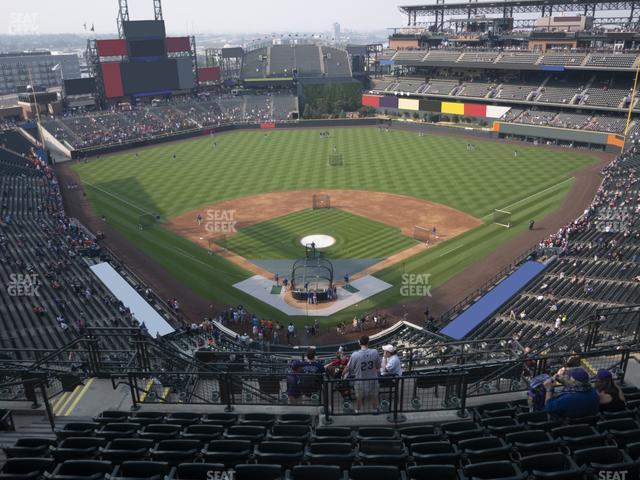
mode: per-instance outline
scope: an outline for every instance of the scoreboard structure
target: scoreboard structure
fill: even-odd
[[[154,9],[157,17],[153,20],[130,20],[126,1],[120,0],[120,11],[118,17],[118,29],[121,38],[113,39],[89,40],[86,53],[88,66],[95,80],[97,101],[103,105],[126,101],[136,102],[140,98],[149,97],[169,96],[178,93],[188,93],[197,91],[199,72],[197,62],[195,36],[167,37],[159,0],[154,0]],[[215,73],[207,70],[201,72],[208,82],[215,78]]]

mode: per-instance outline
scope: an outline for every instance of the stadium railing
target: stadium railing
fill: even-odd
[[[259,406],[304,407],[318,409],[329,421],[332,417],[352,414],[355,408],[355,391],[366,390],[364,382],[377,385],[374,389],[379,403],[363,408],[360,413],[385,413],[390,421],[398,421],[403,413],[448,410],[464,415],[468,398],[525,391],[530,378],[542,373],[554,373],[573,356],[574,344],[566,337],[577,337],[582,351],[579,355],[580,364],[593,375],[600,367],[612,371],[617,380],[624,381],[630,354],[638,350],[640,326],[640,306],[604,310],[567,331],[564,344],[551,342],[531,351],[522,351],[521,346],[497,341],[492,346],[488,340],[445,343],[435,347],[431,356],[450,363],[435,364],[422,370],[407,371],[402,377],[383,377],[373,380],[330,378],[320,375],[300,375],[300,397],[290,398],[287,380],[291,372],[287,361],[270,362],[268,357],[250,354],[257,352],[220,352],[226,360],[208,363],[189,356],[168,344],[150,338],[137,328],[94,328],[57,351],[44,353],[38,361],[32,363],[4,358],[0,359],[0,400],[33,402],[48,405],[49,401],[85,379],[95,376],[111,379],[114,389],[123,384],[130,388],[132,406],[135,410],[142,404],[218,405],[231,412],[238,406]],[[110,361],[113,352],[101,350],[99,340],[101,335],[126,335],[132,350],[119,361]],[[613,342],[610,333],[602,334],[606,325],[624,333]],[[505,356],[497,358],[482,354],[482,350],[500,352]]]

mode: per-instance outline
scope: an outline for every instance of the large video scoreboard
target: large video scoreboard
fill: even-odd
[[[139,96],[165,94],[180,90],[190,90],[196,87],[195,54],[189,37],[167,37],[163,20],[144,20],[140,21],[126,21],[122,23],[123,39],[96,40],[97,55],[100,59],[101,74],[106,99],[127,96]]]

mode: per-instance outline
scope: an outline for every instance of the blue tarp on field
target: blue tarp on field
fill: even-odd
[[[541,272],[545,269],[545,265],[535,261],[527,261],[480,299],[452,321],[439,332],[456,340],[461,340],[482,323],[487,320],[514,295],[517,293]]]

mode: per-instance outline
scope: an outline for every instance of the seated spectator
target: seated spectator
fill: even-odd
[[[594,387],[598,395],[600,410],[602,412],[615,412],[624,410],[626,406],[624,395],[622,391],[614,381],[610,371],[603,369],[599,369],[595,377]]]
[[[581,417],[595,415],[599,412],[599,400],[598,395],[589,382],[589,374],[582,368],[574,368],[564,372],[560,372],[555,376],[545,381],[544,386],[546,391],[545,398],[545,409],[550,413],[569,418]],[[558,394],[555,393],[554,385],[556,381],[561,381],[564,385],[562,391]]]

